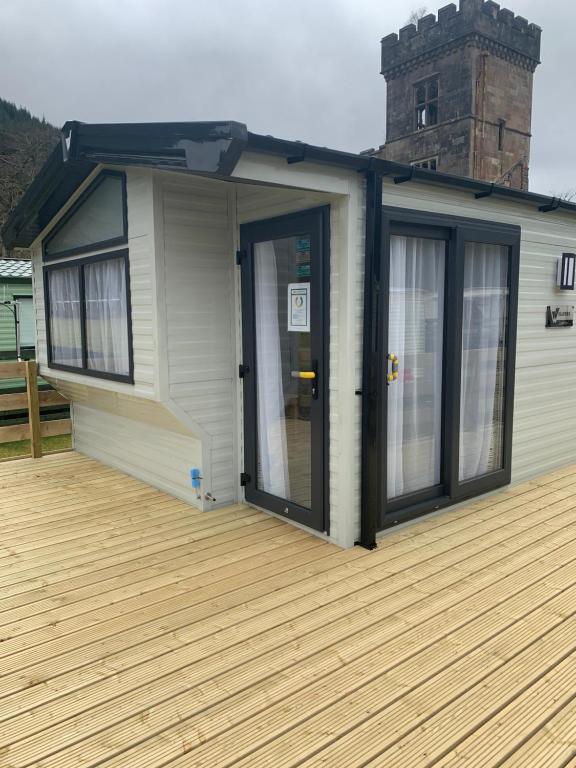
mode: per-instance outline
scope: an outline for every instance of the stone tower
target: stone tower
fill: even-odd
[[[387,159],[520,188],[527,189],[530,150],[533,74],[539,62],[541,29],[490,0],[460,0],[460,9],[451,4],[439,9],[437,19],[432,13],[420,19],[417,26],[411,24],[381,40],[382,71],[387,83],[387,121],[386,142],[376,154]]]

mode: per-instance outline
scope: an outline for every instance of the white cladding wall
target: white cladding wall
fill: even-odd
[[[194,505],[200,505],[188,479],[190,466],[199,466],[201,459],[201,443],[190,436],[177,433],[137,420],[75,402],[73,406],[74,446],[76,450],[121,470]]]
[[[351,547],[360,535],[361,472],[361,430],[362,398],[355,393],[362,388],[362,332],[357,333],[358,326],[362,327],[363,319],[365,215],[365,186],[361,177],[356,176],[350,183],[350,195],[332,208],[331,227],[330,332],[330,453],[330,502],[332,526],[331,534],[342,545]]]
[[[512,473],[513,481],[518,481],[559,466],[576,461],[576,329],[545,329],[545,314],[547,305],[575,303],[571,294],[555,289],[557,260],[564,252],[576,252],[576,217],[565,213],[540,213],[536,207],[494,199],[475,200],[473,195],[437,186],[408,183],[401,185],[385,182],[383,194],[384,205],[512,224],[522,227],[520,274]],[[356,333],[361,334],[362,326],[359,322]]]
[[[161,233],[162,254],[158,254],[163,270],[164,293],[159,300],[165,303],[165,359],[169,397],[200,427],[204,449],[204,461],[201,467],[204,479],[204,489],[214,496],[218,505],[237,500],[239,471],[237,467],[235,413],[236,359],[233,234],[229,202],[229,185],[199,178],[180,179],[164,174],[156,178],[158,207],[156,221]]]
[[[202,444],[159,400],[157,353],[159,328],[158,324],[153,205],[153,184],[151,172],[134,169],[126,169],[127,180],[129,251],[134,357],[134,386],[47,368],[46,332],[41,247],[39,242],[33,249],[33,277],[38,345],[37,352],[41,373],[73,401],[74,447],[79,451],[151,483],[193,504],[199,505],[189,479],[189,468],[201,465]],[[91,181],[92,175],[62,211],[61,216]]]

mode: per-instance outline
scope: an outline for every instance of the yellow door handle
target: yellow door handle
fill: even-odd
[[[311,380],[316,378],[316,373],[313,371],[292,371],[290,375],[294,378]]]
[[[391,372],[388,372],[386,378],[388,384],[395,382],[399,377],[399,359],[397,355],[391,353],[387,356],[387,360],[391,363]]]

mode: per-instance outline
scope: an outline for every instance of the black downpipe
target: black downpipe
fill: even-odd
[[[377,480],[380,473],[378,462],[379,430],[381,405],[378,395],[378,353],[380,301],[381,224],[382,220],[382,176],[378,171],[371,170],[366,173],[366,221],[364,299],[363,352],[362,413],[361,505],[361,528],[359,545],[370,550],[377,548],[376,537],[378,526],[380,500],[373,490],[379,487]]]

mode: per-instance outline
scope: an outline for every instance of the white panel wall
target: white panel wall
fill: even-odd
[[[205,489],[215,497],[217,504],[229,503],[237,499],[239,472],[236,451],[236,352],[234,282],[234,241],[229,208],[229,185],[199,178],[180,179],[171,175],[158,175],[160,216],[157,220],[162,232],[164,282],[166,363],[168,372],[168,396],[202,429],[204,440],[204,460],[202,467]]]
[[[330,332],[330,442],[330,489],[331,535],[341,546],[352,546],[360,535],[361,470],[361,424],[362,398],[355,393],[362,387],[362,333],[357,333],[358,326],[362,324],[365,226],[364,217],[365,199],[363,178],[356,177],[350,180],[349,195],[332,205],[331,226]]]
[[[159,329],[155,253],[153,178],[150,170],[126,169],[127,183],[129,251],[135,384],[131,385],[60,371],[51,371],[46,367],[47,359],[42,266],[40,242],[34,248],[33,273],[38,343],[38,357],[42,374],[73,401],[74,449],[135,476],[194,504],[199,505],[190,483],[190,468],[202,466],[202,443],[187,424],[183,424],[168,407],[160,403],[158,344]],[[91,179],[78,191],[79,195]]]
[[[157,427],[144,422],[74,402],[73,406],[74,446],[76,450],[132,475],[197,507],[201,506],[191,486],[189,468],[201,465],[201,443],[196,439]]]
[[[238,224],[242,224],[275,217],[324,205],[329,201],[325,193],[315,192],[311,190],[298,189],[294,190],[245,184],[236,186],[236,211]]]
[[[155,383],[155,372],[157,341],[157,323],[156,319],[154,242],[153,193],[152,176],[150,172],[137,169],[127,169],[128,228],[129,238],[130,284],[131,292],[135,393],[144,396],[152,397],[157,395]]]
[[[576,217],[565,213],[540,213],[535,206],[507,202],[493,198],[477,200],[471,194],[434,186],[409,183],[398,185],[388,182],[384,186],[383,203],[387,205],[513,224],[522,227],[517,354],[517,361],[512,474],[515,482],[576,460],[576,329],[545,329],[546,306],[554,304],[575,304],[571,292],[561,292],[555,288],[557,260],[563,252],[576,252]],[[361,333],[360,324],[356,332]]]

